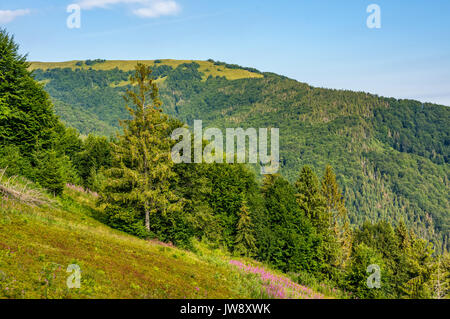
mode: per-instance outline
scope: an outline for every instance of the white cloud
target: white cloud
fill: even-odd
[[[100,8],[107,8],[111,6],[111,5],[120,4],[143,4],[148,3],[148,0],[82,0],[78,3],[82,9],[91,10],[89,9]]]
[[[175,15],[181,11],[181,8],[176,1],[172,0],[82,0],[78,2],[78,3],[82,9],[89,10],[97,8],[102,8],[104,9],[109,8],[114,5],[122,4],[131,5],[138,5],[141,7],[131,10],[134,14],[140,17],[147,18],[156,18],[162,16]]]
[[[179,5],[174,1],[153,1],[150,5],[142,8],[137,9],[132,12],[139,17],[148,18],[156,18],[161,16],[174,15],[178,14],[181,9]]]
[[[0,10],[0,24],[6,24],[12,21],[16,18],[22,16],[30,14],[30,10],[28,9],[20,9],[16,10]]]

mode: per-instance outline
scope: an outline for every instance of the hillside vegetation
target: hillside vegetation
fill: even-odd
[[[0,29],[0,168],[1,217],[0,258],[2,294],[8,298],[53,297],[107,297],[174,298],[188,297],[322,298],[318,291],[328,296],[360,298],[446,298],[450,287],[450,255],[445,251],[448,222],[447,175],[447,109],[437,106],[385,99],[366,94],[318,89],[272,74],[234,80],[201,73],[199,63],[181,63],[174,68],[157,60],[153,67],[137,62],[134,71],[91,69],[105,60],[75,62],[77,69],[70,68],[29,71],[29,65],[11,36]],[[187,135],[186,123],[203,118],[207,125],[229,126],[279,127],[282,132],[282,175],[274,172],[259,176],[255,168],[242,163],[203,162],[192,164],[188,149],[194,141],[184,137],[183,163],[174,162],[172,131],[182,131]],[[113,139],[93,134],[84,136],[57,118],[45,86],[57,108],[64,106],[67,116],[73,111],[74,126],[88,128],[96,122],[116,127],[115,121],[120,118],[121,128]],[[84,283],[73,293],[59,275],[69,262],[68,271],[83,268]],[[208,60],[215,66],[261,74],[255,70]],[[85,123],[83,113],[97,115]],[[122,109],[115,108],[123,96]],[[205,140],[206,149],[212,146]]]
[[[198,243],[194,252],[183,250],[160,242],[143,240],[112,229],[97,220],[101,213],[95,204],[97,195],[78,187],[67,185],[61,198],[55,198],[21,177],[6,178],[0,170],[0,193],[1,197],[0,218],[0,298],[175,298],[179,299],[216,298],[324,298],[322,294],[295,283],[287,277],[252,260],[236,260],[221,251],[208,249],[204,244]],[[71,272],[65,272],[70,264],[77,264],[81,269],[81,288],[68,290],[66,282]],[[338,296],[338,292],[319,286],[328,296]],[[243,265],[247,265],[248,271],[243,270]]]
[[[311,165],[317,173],[323,171],[328,163],[332,165],[342,186],[352,225],[361,225],[366,221],[386,220],[395,223],[402,219],[421,236],[434,242],[438,250],[449,249],[450,215],[449,193],[450,112],[448,107],[415,101],[380,97],[366,93],[317,88],[277,75],[211,61],[183,61],[164,60],[150,63],[160,89],[163,108],[167,113],[189,124],[195,119],[203,119],[205,127],[280,127],[281,173],[291,181],[295,180],[302,165]],[[129,86],[130,70],[135,61],[100,61],[84,63],[77,68],[78,61],[59,63],[32,63],[37,80],[44,81],[46,89],[55,101],[55,109],[65,122],[86,134],[91,133],[110,135],[118,128],[118,119],[129,117],[123,106],[122,94]],[[239,77],[242,71],[247,76]],[[219,69],[227,70],[223,75]]]

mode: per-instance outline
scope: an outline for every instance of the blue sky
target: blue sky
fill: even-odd
[[[342,0],[299,0],[295,1],[237,0],[42,0],[16,0],[0,2],[0,25],[15,35],[23,53],[28,53],[31,61],[58,61],[99,58],[112,59],[213,59],[252,67],[281,74],[315,86],[362,91],[401,98],[409,98],[450,105],[450,0]],[[81,5],[81,29],[69,29],[66,24],[67,16],[66,7],[74,2]],[[378,4],[381,10],[381,28],[369,29],[365,23],[369,14],[365,11],[370,4]]]

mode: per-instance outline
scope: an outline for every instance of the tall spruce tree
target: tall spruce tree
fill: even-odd
[[[265,231],[268,240],[261,245],[259,252],[263,260],[286,272],[310,271],[313,272],[318,271],[320,266],[318,261],[317,244],[319,240],[309,220],[300,209],[296,201],[295,194],[295,190],[290,183],[281,176],[277,174],[264,175],[262,190],[265,202],[267,214],[267,227]]]
[[[325,208],[326,207],[325,198],[322,196],[319,185],[319,181],[316,175],[309,166],[304,166],[301,171],[298,179],[295,184],[296,192],[296,201],[305,214],[311,221],[314,227],[321,233],[326,232],[330,229],[331,221],[331,216]]]
[[[172,142],[170,138],[170,123],[167,115],[163,114],[161,108],[161,102],[158,97],[158,89],[155,82],[151,76],[152,71],[148,66],[138,63],[135,69],[135,73],[130,79],[135,90],[127,90],[125,98],[131,119],[122,121],[123,133],[117,137],[118,141],[113,144],[113,167],[105,172],[107,179],[102,195],[102,200],[106,205],[106,211],[114,216],[110,217],[129,223],[140,224],[143,219],[147,233],[151,230],[150,215],[159,213],[164,214],[180,211],[181,203],[170,187],[170,180],[176,175],[173,171],[173,163],[170,156]],[[129,225],[122,226],[127,230]],[[128,106],[130,102],[134,107]]]
[[[336,176],[331,166],[327,165],[322,181],[321,193],[325,200],[326,215],[331,216],[331,225],[334,235],[340,246],[339,257],[339,265],[343,267],[346,265],[349,260],[351,252],[352,244],[351,232],[347,209],[346,209],[343,195],[336,180]]]
[[[338,277],[337,268],[339,264],[339,246],[337,241],[332,232],[332,216],[326,208],[326,201],[321,192],[319,181],[316,175],[309,166],[304,166],[301,171],[298,179],[295,184],[296,192],[295,196],[298,205],[315,228],[320,240],[318,247],[318,261],[320,272],[318,275],[334,279]]]
[[[247,201],[245,197],[243,197],[241,207],[239,211],[239,220],[237,224],[237,231],[234,251],[241,255],[250,256],[254,256],[256,249],[254,233],[254,227],[251,218]]]

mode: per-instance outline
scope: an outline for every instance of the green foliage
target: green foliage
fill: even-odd
[[[101,59],[95,59],[93,60],[87,60],[83,62],[88,66],[92,66],[96,64],[103,63],[107,60]]]
[[[76,129],[86,135],[93,134],[107,136],[115,136],[119,129],[107,123],[103,120],[98,117],[93,111],[87,109],[83,109],[75,106],[70,105],[57,99],[53,99],[55,113],[60,117],[62,122]]]
[[[133,71],[122,71],[117,68],[110,70],[76,69],[72,70],[69,68],[58,69],[40,70],[35,70],[33,73],[37,80],[46,82],[45,88],[53,98],[55,105],[55,111],[61,118],[65,122],[76,128],[82,133],[87,135],[91,133],[99,134],[109,136],[114,135],[119,128],[119,119],[129,119],[129,114],[122,106],[123,99],[122,97],[126,89],[130,88],[129,78],[133,73]],[[170,66],[162,65],[152,68],[152,77],[156,79],[167,75],[172,69]]]
[[[401,152],[416,154],[431,159],[434,163],[441,164],[448,163],[450,159],[450,144],[447,143],[449,136],[448,124],[450,120],[450,116],[448,110],[429,103],[421,103],[417,101],[388,99],[390,108],[385,108],[377,109],[374,113],[374,118],[377,123],[377,137],[397,150]]]
[[[325,200],[325,215],[331,218],[331,229],[337,244],[339,245],[340,249],[337,249],[336,263],[341,269],[345,267],[350,257],[352,242],[350,224],[347,209],[346,209],[343,195],[336,180],[336,176],[331,166],[327,165],[323,177],[321,184],[321,194]]]
[[[265,213],[263,201],[254,173],[243,164],[178,164],[174,166],[177,176],[175,184],[177,193],[184,199],[184,213],[186,222],[190,225],[190,230],[196,238],[205,239],[212,243],[223,246],[231,251],[235,245],[237,230],[237,225],[241,216],[242,198],[246,197],[249,217],[255,224],[255,238],[263,232],[257,223]]]
[[[112,164],[112,148],[110,143],[106,137],[98,137],[90,134],[84,141],[80,151],[74,155],[74,163],[77,168],[79,176],[81,177],[83,186],[89,189],[97,191],[100,189],[100,185],[98,185],[97,176],[102,168],[110,168]]]
[[[30,178],[56,195],[61,194],[65,183],[72,182],[78,182],[78,175],[72,164],[71,159],[79,150],[81,142],[76,131],[72,129],[68,129],[61,124],[54,113],[51,101],[41,85],[35,81],[31,73],[27,70],[29,66],[25,57],[18,54],[18,46],[5,30],[0,30],[0,155],[0,164],[3,168],[8,167],[6,174],[11,175],[19,174]]]
[[[27,69],[29,65],[26,61],[26,56],[21,56],[18,52],[18,46],[5,30],[0,30],[0,132],[0,146],[11,145],[19,146],[21,152],[30,153],[34,150],[37,142],[43,145],[51,142],[54,128],[57,123],[57,119],[53,113],[52,106],[47,94],[43,89],[33,78]]]
[[[241,206],[239,213],[239,220],[236,227],[237,231],[235,245],[234,250],[237,254],[247,256],[253,256],[256,250],[255,239],[253,234],[254,228],[250,215],[249,210],[246,199],[243,198]]]
[[[433,298],[438,299],[449,298],[450,288],[450,253],[446,253],[441,256],[439,256],[435,259],[433,267],[433,274],[432,272],[429,288],[432,294]]]
[[[317,262],[317,247],[318,239],[314,230],[311,224],[300,209],[295,200],[294,191],[293,187],[284,179],[278,175],[267,175],[264,180],[262,191],[264,196],[267,213],[266,218],[262,221],[266,224],[265,235],[260,246],[258,254],[259,258],[272,264],[276,267],[286,272],[290,271],[293,272],[304,270],[312,272],[316,272],[319,266]]]
[[[174,170],[177,177],[174,183],[175,190],[179,197],[184,199],[183,208],[183,218],[185,226],[181,228],[179,233],[183,233],[188,237],[195,237],[199,239],[204,239],[212,243],[218,244],[221,240],[221,236],[223,232],[219,219],[214,213],[212,208],[209,202],[212,189],[211,180],[208,176],[208,172],[210,164],[199,164],[195,165],[182,163],[174,165]]]
[[[224,62],[216,61],[210,59],[207,61],[214,63],[214,65],[228,67],[226,68],[233,69],[241,69],[249,71],[255,73],[261,73],[260,71],[254,68],[250,68],[244,67],[234,64],[228,64]]]
[[[301,171],[298,179],[295,184],[296,192],[295,197],[298,205],[315,229],[320,241],[318,249],[318,256],[319,274],[330,279],[337,277],[336,268],[340,263],[339,257],[340,253],[340,249],[337,237],[333,232],[332,225],[332,211],[328,210],[326,200],[321,191],[319,181],[316,175],[309,166],[304,166]]]
[[[66,183],[77,184],[100,193],[98,207],[89,209],[93,216],[115,228],[142,237],[151,237],[192,249],[198,238],[222,250],[257,259],[294,275],[298,280],[316,283],[320,281],[349,290],[358,298],[439,298],[447,296],[449,271],[448,253],[436,258],[429,238],[447,248],[448,213],[447,185],[448,175],[448,128],[448,111],[436,106],[379,98],[368,94],[318,89],[266,72],[263,78],[229,81],[222,77],[205,77],[198,63],[182,63],[174,69],[159,62],[152,72],[148,66],[138,64],[129,82],[129,72],[119,70],[97,71],[90,68],[37,70],[35,76],[44,81],[68,121],[71,111],[98,115],[90,122],[76,121],[76,127],[94,131],[104,114],[108,129],[118,117],[122,118],[122,131],[115,140],[91,135],[82,140],[77,130],[65,127],[54,114],[48,96],[27,70],[25,59],[17,53],[17,46],[5,31],[0,31],[0,147],[0,166],[7,167],[7,175],[26,175],[54,195],[62,195]],[[173,164],[170,158],[171,132],[184,124],[163,113],[156,78],[161,85],[166,112],[188,122],[201,116],[210,125],[233,127],[242,123],[256,127],[278,126],[285,131],[282,142],[281,162],[286,179],[280,175],[265,175],[261,186],[252,169],[242,164]],[[381,288],[368,288],[366,268],[376,264],[381,270]],[[114,109],[124,87],[128,107],[124,110]],[[48,263],[42,267],[43,279],[48,279],[54,264]],[[54,283],[50,280],[45,285],[44,296],[49,297]],[[63,198],[63,205],[78,207],[83,204]],[[213,61],[215,65],[237,70],[241,67]],[[321,183],[314,172],[317,168],[325,170]],[[84,65],[105,64],[104,60],[88,61]],[[360,227],[351,232],[349,220]],[[20,197],[4,187],[0,191]],[[421,231],[421,239],[410,228]],[[289,182],[297,175],[294,186]],[[96,194],[80,188],[86,194]],[[339,175],[329,166],[331,162]]]
[[[354,235],[354,249],[352,253],[352,260],[349,273],[346,277],[348,288],[358,292],[358,296],[362,297],[407,298],[431,298],[434,287],[433,274],[437,273],[433,256],[434,252],[429,242],[417,237],[414,233],[408,230],[402,221],[394,228],[387,222],[381,221],[375,224],[365,223]],[[381,271],[382,285],[377,295],[373,295],[373,289],[368,289],[360,279],[364,267],[370,263],[379,265]]]
[[[219,225],[222,229],[221,238],[221,243],[230,250],[235,245],[236,232],[236,226],[239,219],[242,202],[242,195],[247,198],[249,207],[253,214],[258,214],[261,208],[259,200],[258,187],[256,182],[254,173],[241,164],[214,164],[208,167],[207,175],[211,182],[211,191],[208,201],[212,210],[219,220]],[[251,219],[255,220],[256,216],[251,215]]]
[[[369,247],[362,243],[354,247],[354,251],[352,256],[352,260],[347,274],[346,275],[347,289],[351,290],[354,296],[361,299],[369,299],[386,298],[393,297],[389,295],[390,290],[388,278],[390,274],[386,271],[383,262],[383,260],[378,253],[374,249]],[[380,288],[375,287],[369,288],[367,281],[370,274],[367,272],[369,265],[376,265],[380,267]]]
[[[36,179],[41,186],[49,190],[52,194],[57,195],[61,195],[64,189],[64,170],[63,163],[60,158],[58,158],[56,151],[53,150],[49,151],[38,151],[35,155],[36,169]]]
[[[326,232],[330,227],[331,216],[328,211],[325,210],[325,199],[320,192],[319,181],[316,175],[309,166],[304,166],[301,171],[298,179],[295,184],[296,190],[296,201],[305,214],[311,221],[314,227],[320,232]]]
[[[33,172],[30,161],[26,158],[21,155],[20,148],[14,145],[9,145],[4,147],[0,148],[0,168],[6,169],[6,173],[11,176],[21,175],[22,176],[32,176]]]
[[[173,163],[170,159],[170,150],[171,144],[168,118],[160,109],[161,103],[158,97],[158,89],[152,78],[150,68],[142,64],[137,64],[135,75],[131,77],[132,84],[136,85],[137,91],[127,90],[126,102],[132,103],[134,107],[127,106],[131,119],[123,121],[124,134],[118,136],[118,141],[113,144],[113,160],[112,167],[105,171],[107,180],[101,192],[101,203],[106,205],[106,211],[110,214],[114,225],[119,220],[127,224],[139,225],[141,220],[145,220],[145,230],[150,233],[150,215],[158,214],[175,213],[180,210],[180,203],[175,193],[170,190],[170,181],[175,175],[172,169]]]

